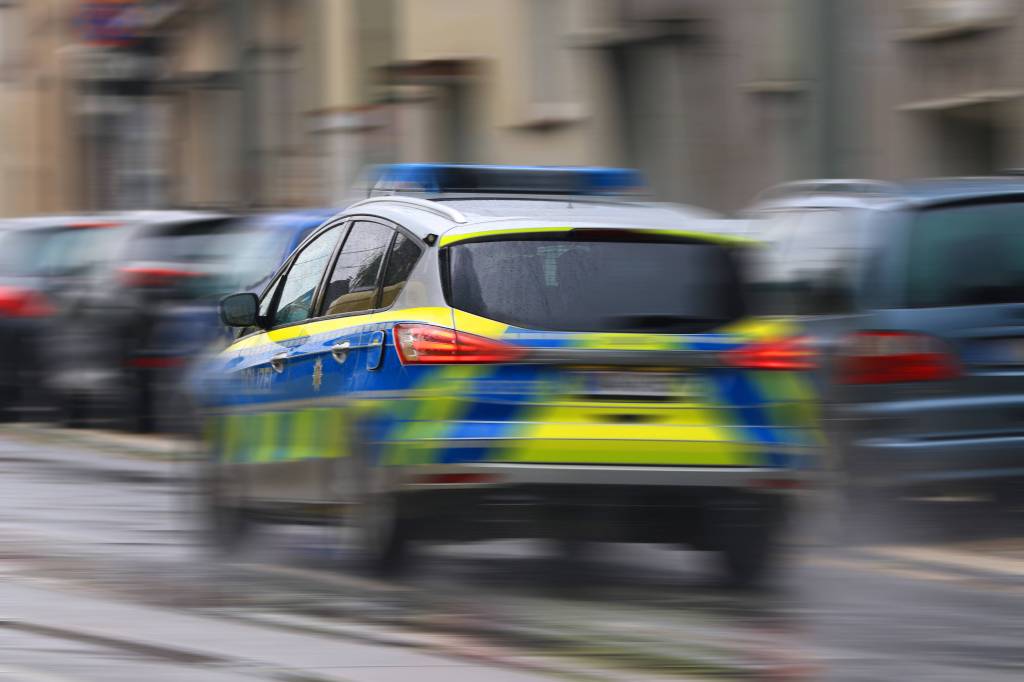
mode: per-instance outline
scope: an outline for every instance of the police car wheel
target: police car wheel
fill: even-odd
[[[204,525],[203,532],[205,544],[216,551],[223,553],[229,553],[238,549],[251,531],[252,522],[246,512],[237,501],[232,499],[227,493],[226,483],[214,465],[208,465],[202,473],[202,485],[201,498]]]
[[[383,574],[394,574],[406,569],[410,559],[409,544],[409,524],[403,517],[399,495],[387,492],[373,492],[365,495],[355,510],[355,527],[359,551],[367,568],[373,572]]]
[[[725,576],[728,586],[742,588],[755,587],[763,583],[776,553],[776,545],[772,533],[766,529],[751,529],[744,532],[731,532],[732,537],[726,542],[721,551],[726,572]]]
[[[710,524],[709,533],[720,553],[727,583],[731,587],[743,588],[756,587],[764,582],[776,556],[778,547],[777,539],[783,523],[785,513],[784,506],[776,500],[759,499],[753,496],[740,496],[723,501],[711,509],[709,517]]]

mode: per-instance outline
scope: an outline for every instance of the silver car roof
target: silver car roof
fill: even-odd
[[[336,217],[372,215],[392,220],[421,238],[431,235],[462,234],[493,230],[512,229],[534,226],[565,226],[603,228],[633,227],[715,233],[735,233],[734,221],[725,220],[718,214],[686,205],[604,201],[574,198],[511,198],[449,197],[434,201],[411,197],[381,196],[354,203]]]

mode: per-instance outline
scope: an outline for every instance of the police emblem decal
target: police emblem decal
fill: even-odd
[[[317,358],[314,363],[312,374],[312,386],[314,391],[319,391],[323,378],[323,363],[321,358]]]

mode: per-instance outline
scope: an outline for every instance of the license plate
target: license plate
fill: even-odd
[[[982,364],[1001,365],[1024,365],[1024,338],[1010,338],[1008,339],[1001,339],[984,342],[982,352],[975,355]]]
[[[640,399],[691,399],[699,396],[698,378],[688,374],[661,372],[592,371],[583,373],[583,392],[589,397],[612,399],[616,398],[621,399],[629,398]]]

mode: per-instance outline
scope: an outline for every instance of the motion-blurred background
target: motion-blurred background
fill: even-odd
[[[739,209],[764,187],[799,177],[898,177],[985,173],[1022,165],[1023,6],[1012,0],[427,0],[4,0],[0,10],[0,215],[163,206],[252,208],[333,204],[343,199],[358,170],[366,163],[413,161],[631,165],[644,170],[659,197],[723,210]]]
[[[0,570],[11,579],[0,599],[0,680],[343,679],[310,676],[310,661],[343,661],[345,680],[453,679],[512,679],[517,666],[585,679],[1018,680],[1024,663],[1022,485],[1024,315],[1024,222],[1024,14],[1024,0],[0,0],[0,422],[0,470]],[[519,545],[442,550],[406,583],[369,580],[326,548],[322,530],[279,525],[235,564],[197,559],[193,443],[197,423],[187,387],[195,358],[227,338],[215,305],[224,293],[257,291],[311,230],[352,201],[368,167],[379,163],[432,162],[638,167],[650,185],[647,198],[690,206],[705,228],[741,233],[768,242],[768,261],[756,275],[769,313],[795,314],[823,359],[816,372],[830,445],[822,469],[884,486],[898,479],[933,484],[922,502],[853,489],[870,523],[866,539],[840,540],[850,485],[808,491],[774,584],[759,593],[720,590],[699,559],[648,547],[615,548],[567,574]],[[467,672],[405,654],[419,648],[495,667]],[[970,181],[903,182],[929,176],[980,176]],[[84,585],[97,601],[68,601]]]

